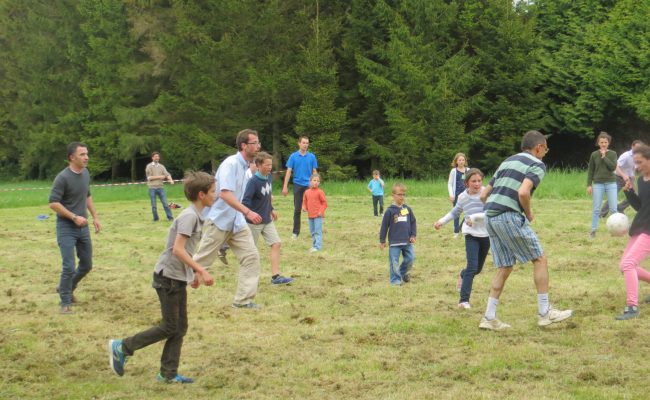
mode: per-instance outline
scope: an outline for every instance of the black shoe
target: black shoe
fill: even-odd
[[[405,274],[402,278],[402,281],[406,283],[410,282],[411,279],[409,274]]]

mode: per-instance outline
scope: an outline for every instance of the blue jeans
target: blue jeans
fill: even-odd
[[[461,271],[460,275],[462,279],[462,283],[459,302],[469,302],[472,289],[473,281],[474,277],[481,272],[490,248],[490,237],[475,237],[471,235],[465,235],[466,253],[467,263],[466,268]]]
[[[80,228],[73,223],[66,220],[57,220],[56,229],[57,241],[62,258],[62,271],[60,276],[59,291],[61,306],[70,306],[72,302],[72,293],[76,288],[78,284],[92,268],[92,245],[88,226]],[[75,267],[75,250],[79,260],[77,269]]]
[[[170,209],[167,201],[166,194],[164,188],[150,188],[149,191],[152,212],[154,221],[158,221],[159,217],[157,212],[156,197],[157,196],[159,197],[162,203],[168,220],[173,220],[173,215],[171,209]]]
[[[402,278],[409,273],[412,267],[415,257],[413,246],[412,244],[405,244],[407,245],[393,246],[389,246],[389,274],[391,284],[398,285],[402,283]],[[403,256],[402,263],[399,265],[399,258],[401,254]]]
[[[320,217],[315,218],[308,218],[310,233],[312,237],[312,248],[319,250],[322,248],[323,226],[323,219],[324,218]]]
[[[592,231],[596,230],[598,227],[601,205],[604,195],[607,194],[607,200],[609,205],[610,213],[617,213],[617,186],[615,180],[614,182],[604,183],[592,183],[592,196],[593,200],[592,215],[592,222],[591,227]]]

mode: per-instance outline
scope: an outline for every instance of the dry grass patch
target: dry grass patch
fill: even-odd
[[[257,301],[264,307],[258,311],[230,309],[236,284],[237,262],[231,255],[229,267],[218,263],[211,267],[217,281],[215,287],[189,291],[190,328],[183,348],[180,372],[197,380],[193,386],[160,385],[155,380],[162,344],[141,350],[127,363],[125,377],[117,378],[108,367],[107,340],[133,334],[152,325],[160,317],[157,298],[150,285],[153,266],[165,242],[167,223],[151,223],[148,200],[96,204],[105,230],[94,238],[94,269],[76,292],[81,302],[72,316],[59,316],[55,289],[60,271],[60,258],[56,244],[54,219],[36,221],[36,215],[49,212],[46,207],[0,209],[0,308],[4,317],[0,332],[1,398],[96,399],[236,398],[241,399],[402,399],[449,398],[480,399],[525,398],[582,399],[647,398],[643,384],[648,346],[643,339],[650,327],[650,312],[644,309],[639,320],[622,322],[612,319],[625,305],[624,283],[617,266],[626,239],[608,237],[602,228],[596,240],[588,240],[590,202],[543,200],[534,202],[537,219],[534,223],[547,252],[551,273],[551,301],[560,308],[573,307],[576,317],[549,330],[536,327],[536,300],[530,264],[516,268],[502,297],[498,315],[514,329],[500,334],[478,331],[493,270],[490,256],[483,273],[476,278],[470,311],[457,310],[456,277],[465,260],[463,239],[452,239],[451,226],[435,232],[432,223],[448,209],[448,202],[439,198],[414,197],[407,199],[418,219],[419,232],[412,283],[396,288],[388,285],[387,251],[381,252],[376,246],[380,219],[373,218],[370,198],[330,196],[322,252],[309,255],[310,241],[306,222],[300,239],[291,241],[291,198],[277,198],[280,219],[278,226],[283,242],[282,273],[297,279],[291,286],[271,287],[268,249],[261,244],[263,271]],[[641,295],[650,294],[650,290],[642,284]]]

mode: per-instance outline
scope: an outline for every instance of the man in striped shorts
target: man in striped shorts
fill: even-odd
[[[538,131],[529,131],[524,136],[521,143],[522,152],[507,158],[499,167],[486,188],[481,194],[481,199],[485,204],[485,210],[494,264],[497,268],[491,287],[486,312],[480,323],[478,328],[500,331],[511,327],[496,318],[496,308],[500,295],[516,261],[522,264],[532,260],[534,267],[534,280],[538,295],[538,326],[545,326],[565,320],[572,316],[572,310],[559,311],[550,305],[548,291],[549,282],[547,264],[547,260],[537,237],[530,225],[534,218],[531,205],[532,194],[545,175],[545,165],[541,160],[548,151],[546,137]]]

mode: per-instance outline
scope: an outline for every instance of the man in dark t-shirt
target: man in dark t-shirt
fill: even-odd
[[[61,301],[61,314],[68,314],[73,313],[71,307],[74,302],[73,292],[81,280],[92,268],[92,245],[89,232],[87,214],[86,209],[92,214],[95,233],[100,233],[101,225],[94,206],[89,188],[90,177],[87,169],[88,159],[88,151],[85,144],[78,142],[74,142],[68,145],[67,154],[69,165],[56,176],[49,197],[49,207],[57,213],[56,231],[57,241],[62,257],[62,270],[59,284],[57,288]],[[75,249],[79,260],[78,265],[75,269]]]

